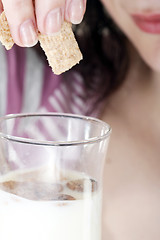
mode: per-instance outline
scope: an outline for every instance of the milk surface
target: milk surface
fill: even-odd
[[[28,182],[18,182],[14,180],[18,178],[14,176],[12,181],[3,182],[1,178],[0,183],[0,240],[101,240],[101,192],[96,181],[90,179],[88,176],[73,172],[75,174],[68,174],[71,178],[63,179],[61,182],[49,184],[37,183],[33,184]],[[53,190],[51,189],[53,184]]]

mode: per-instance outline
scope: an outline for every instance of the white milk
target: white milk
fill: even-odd
[[[0,240],[101,240],[101,192],[98,187],[91,191],[91,180],[85,175],[85,188],[84,192],[70,189],[66,185],[69,180],[61,182],[63,189],[59,194],[66,194],[76,199],[77,200],[52,200],[48,201],[40,200],[41,201],[29,199],[15,195],[15,194],[0,190]],[[77,179],[84,178],[84,175],[80,177],[79,173]],[[74,172],[74,179],[76,179],[76,175]],[[71,178],[73,181],[73,174]]]

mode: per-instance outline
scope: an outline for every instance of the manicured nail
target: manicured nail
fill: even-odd
[[[20,30],[20,37],[22,44],[26,47],[30,47],[34,46],[37,42],[38,41],[36,31],[32,20],[28,19],[30,20],[26,20],[22,25],[21,23]]]
[[[59,31],[60,31],[61,27],[64,17],[63,10],[61,8],[57,8],[49,12],[46,18],[45,26],[45,30],[46,34],[53,34]]]
[[[82,21],[84,12],[84,1],[82,0],[72,0],[69,6],[68,13],[70,21],[74,24],[78,24]]]

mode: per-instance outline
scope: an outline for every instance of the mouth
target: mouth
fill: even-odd
[[[160,14],[140,15],[142,14],[132,14],[131,16],[135,23],[138,27],[138,28],[144,32],[152,34],[160,34]]]

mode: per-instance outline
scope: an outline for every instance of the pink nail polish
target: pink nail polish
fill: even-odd
[[[59,31],[60,31],[63,20],[64,20],[63,11],[61,8],[57,8],[49,12],[46,18],[45,25],[45,30],[46,34],[53,34]]]
[[[30,47],[34,46],[37,42],[38,41],[36,31],[32,20],[30,19],[28,20],[27,20],[21,24],[20,29],[20,37],[22,44],[26,47]]]
[[[72,0],[69,6],[68,12],[70,20],[73,24],[78,24],[82,21],[84,12],[84,1],[82,0]]]

